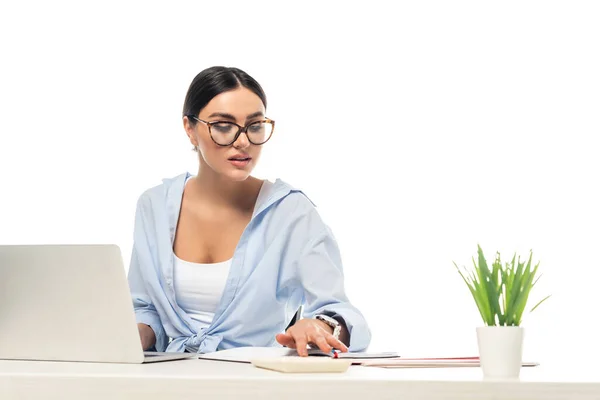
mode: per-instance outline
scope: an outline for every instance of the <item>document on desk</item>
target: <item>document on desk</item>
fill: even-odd
[[[479,367],[480,365],[479,357],[465,357],[429,358],[402,358],[398,358],[369,360],[364,360],[360,365],[373,367],[392,368],[446,368],[469,367]],[[540,365],[536,362],[523,362],[522,367],[532,367]]]
[[[298,357],[296,350],[283,347],[240,347],[231,349],[218,351],[199,355],[199,359],[248,363],[255,359],[263,359],[285,357]],[[308,349],[309,357],[327,357],[351,360],[353,364],[360,364],[366,360],[377,360],[397,358],[398,354],[394,352],[371,353],[367,352],[343,353],[339,352],[327,354],[317,349]]]

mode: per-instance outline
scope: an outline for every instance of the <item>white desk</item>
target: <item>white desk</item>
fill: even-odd
[[[179,361],[139,365],[15,361],[0,361],[0,400],[27,399],[115,399],[162,399],[275,399],[279,400],[292,399],[311,400],[315,398],[344,400],[351,399],[371,400],[382,399],[519,399],[600,399],[600,372],[593,372],[586,376],[572,372],[568,375],[554,374],[541,367],[522,369],[521,380],[500,382],[484,381],[479,368],[433,369],[387,369],[353,366],[344,374],[285,374],[256,368],[248,364],[189,359]]]

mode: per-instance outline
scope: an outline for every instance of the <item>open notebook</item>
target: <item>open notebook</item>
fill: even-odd
[[[444,368],[467,367],[479,367],[480,365],[479,357],[448,357],[444,358],[397,358],[387,359],[365,360],[360,364],[364,366],[390,368]],[[535,362],[523,362],[522,367],[532,367],[540,365]]]
[[[273,358],[298,356],[296,350],[283,347],[240,347],[204,354],[200,354],[198,359],[251,363],[252,360]],[[398,354],[394,352],[374,353],[335,353],[328,354],[316,349],[308,349],[309,356],[319,357],[328,357],[352,360],[355,364],[367,359],[376,360],[397,358]]]

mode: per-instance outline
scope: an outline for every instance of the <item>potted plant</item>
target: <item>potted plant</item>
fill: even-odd
[[[522,262],[520,257],[515,254],[510,262],[502,264],[500,253],[497,252],[493,264],[489,267],[481,248],[478,244],[477,259],[473,258],[473,268],[469,270],[454,263],[455,266],[470,290],[485,325],[477,328],[477,335],[480,363],[485,377],[492,378],[518,378],[522,363],[523,328],[521,326],[522,316],[528,302],[530,292],[540,278],[536,276],[540,262],[532,266],[532,251],[526,262]],[[534,310],[550,296],[547,296],[537,303],[530,311]]]

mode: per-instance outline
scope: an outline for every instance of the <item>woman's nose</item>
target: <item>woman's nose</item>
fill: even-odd
[[[249,146],[250,144],[247,135],[245,131],[243,131],[239,136],[235,142],[233,144],[234,147],[237,148],[245,148]]]

